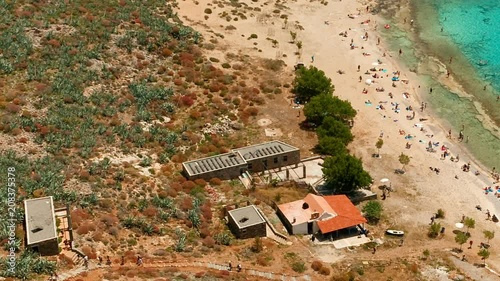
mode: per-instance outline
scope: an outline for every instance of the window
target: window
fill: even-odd
[[[286,155],[284,156],[283,157],[283,161],[286,162],[287,162],[288,158],[288,156]]]
[[[275,164],[278,163],[278,157],[274,157],[273,161]]]

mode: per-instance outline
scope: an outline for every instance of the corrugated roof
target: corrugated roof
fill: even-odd
[[[320,230],[323,234],[342,229],[355,226],[359,224],[366,223],[367,221],[362,215],[360,211],[355,207],[346,195],[334,195],[330,196],[323,196],[324,200],[331,206],[337,215],[335,217],[322,221],[318,221],[317,223]]]
[[[209,157],[199,159],[185,162],[183,164],[187,171],[190,175],[194,175],[206,173],[227,168],[246,164],[246,162],[239,153],[232,152]]]
[[[298,148],[292,146],[287,144],[280,141],[271,141],[269,142],[263,143],[245,147],[234,149],[235,152],[239,152],[245,160],[249,160],[267,157],[275,155],[279,155],[286,152],[298,150]]]

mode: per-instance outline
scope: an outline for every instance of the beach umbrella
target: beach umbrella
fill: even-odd
[[[380,180],[381,183],[385,183],[390,181],[388,178],[384,178]]]
[[[371,85],[372,84],[372,80],[370,79],[368,79],[364,82],[368,85]]]
[[[464,224],[462,223],[457,223],[456,222],[455,227],[460,229],[464,227]]]

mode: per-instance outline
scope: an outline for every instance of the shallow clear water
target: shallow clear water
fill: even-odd
[[[444,126],[450,126],[455,134],[465,125],[465,135],[470,137],[470,142],[464,144],[472,155],[488,168],[500,166],[500,103],[495,99],[500,93],[500,51],[497,45],[500,40],[500,2],[496,0],[412,0],[411,5],[415,23],[413,33],[409,34],[395,27],[384,31],[392,50],[404,49],[402,59],[410,69],[415,70],[426,84],[424,88],[433,87],[433,93],[429,94],[423,89],[424,96],[432,110],[441,118],[445,120]],[[446,69],[450,70],[454,78],[465,89],[466,95],[451,91],[439,83],[437,77],[446,73]],[[482,88],[487,85],[486,91]]]

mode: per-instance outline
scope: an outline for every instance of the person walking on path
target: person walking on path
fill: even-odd
[[[472,239],[469,243],[469,245],[468,249],[472,249],[473,242]]]
[[[231,271],[232,269],[232,264],[230,260],[228,263],[228,271]]]
[[[125,264],[125,260],[124,256],[121,256],[121,261],[120,265],[123,266]]]
[[[85,256],[84,259],[84,266],[87,271],[88,269],[89,261],[88,256]]]
[[[138,256],[137,259],[137,263],[136,261],[137,266],[141,266],[143,264],[143,260],[141,256]]]
[[[237,267],[237,272],[241,272],[242,268],[241,264],[238,264]]]
[[[102,264],[103,259],[102,258],[100,255],[98,258],[98,266],[101,266]]]

